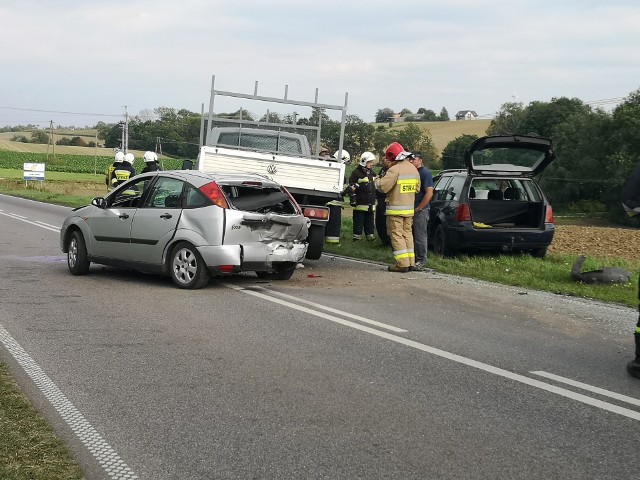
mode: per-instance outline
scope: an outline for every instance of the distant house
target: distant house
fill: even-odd
[[[457,120],[472,120],[478,117],[478,115],[475,111],[471,110],[462,110],[455,114],[456,121]]]

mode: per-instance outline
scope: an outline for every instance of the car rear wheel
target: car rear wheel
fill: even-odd
[[[262,279],[279,280],[289,280],[292,276],[295,271],[296,267],[296,262],[282,262],[282,263],[275,265],[275,271],[271,272],[256,272],[257,277]]]
[[[82,233],[75,231],[70,235],[67,245],[67,260],[69,271],[74,275],[84,275],[88,273],[90,265],[88,258],[86,246]]]
[[[530,254],[534,257],[539,258],[543,258],[545,257],[547,253],[548,247],[540,247],[542,248],[533,249]]]
[[[448,243],[447,238],[445,227],[440,223],[436,228],[434,235],[433,242],[433,249],[435,254],[442,257],[449,257],[453,255],[454,251]]]
[[[204,287],[208,282],[210,278],[209,272],[201,256],[195,247],[186,242],[181,242],[176,245],[171,254],[170,259],[170,271],[171,279],[177,287],[185,289],[198,289]]]

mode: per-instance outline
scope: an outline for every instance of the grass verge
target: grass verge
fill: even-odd
[[[468,277],[513,286],[550,292],[562,295],[582,297],[610,303],[622,304],[633,308],[637,308],[638,276],[633,273],[631,282],[627,284],[599,285],[591,285],[574,282],[570,277],[570,270],[577,257],[568,255],[550,254],[544,259],[535,258],[527,254],[511,254],[481,253],[469,255],[462,255],[452,258],[440,258],[429,252],[427,266],[438,272]],[[392,248],[383,246],[379,240],[368,242],[364,241],[353,243],[352,238],[352,219],[343,218],[340,245],[325,245],[326,252],[362,259],[393,264]],[[584,266],[584,271],[599,269],[602,264],[621,267],[633,272],[640,270],[640,263],[619,259],[614,260],[589,257]]]
[[[70,453],[62,441],[57,439],[53,431],[46,422],[34,409],[24,395],[20,393],[17,386],[8,373],[7,367],[0,362],[0,478],[7,480],[26,480],[79,479],[83,477],[83,473],[72,458]]]

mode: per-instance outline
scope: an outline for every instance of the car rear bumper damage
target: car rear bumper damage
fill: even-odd
[[[233,272],[261,270],[271,270],[273,263],[288,262],[298,263],[304,258],[307,248],[307,243],[273,241],[269,243],[251,243],[240,245],[218,246],[200,246],[198,250],[206,264],[212,268],[222,265],[235,267]]]

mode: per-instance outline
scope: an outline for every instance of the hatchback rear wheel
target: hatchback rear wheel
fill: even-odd
[[[170,258],[170,273],[172,280],[177,287],[185,289],[198,289],[203,287],[209,282],[210,276],[209,272],[201,256],[193,245],[186,242],[180,242],[173,248]]]

